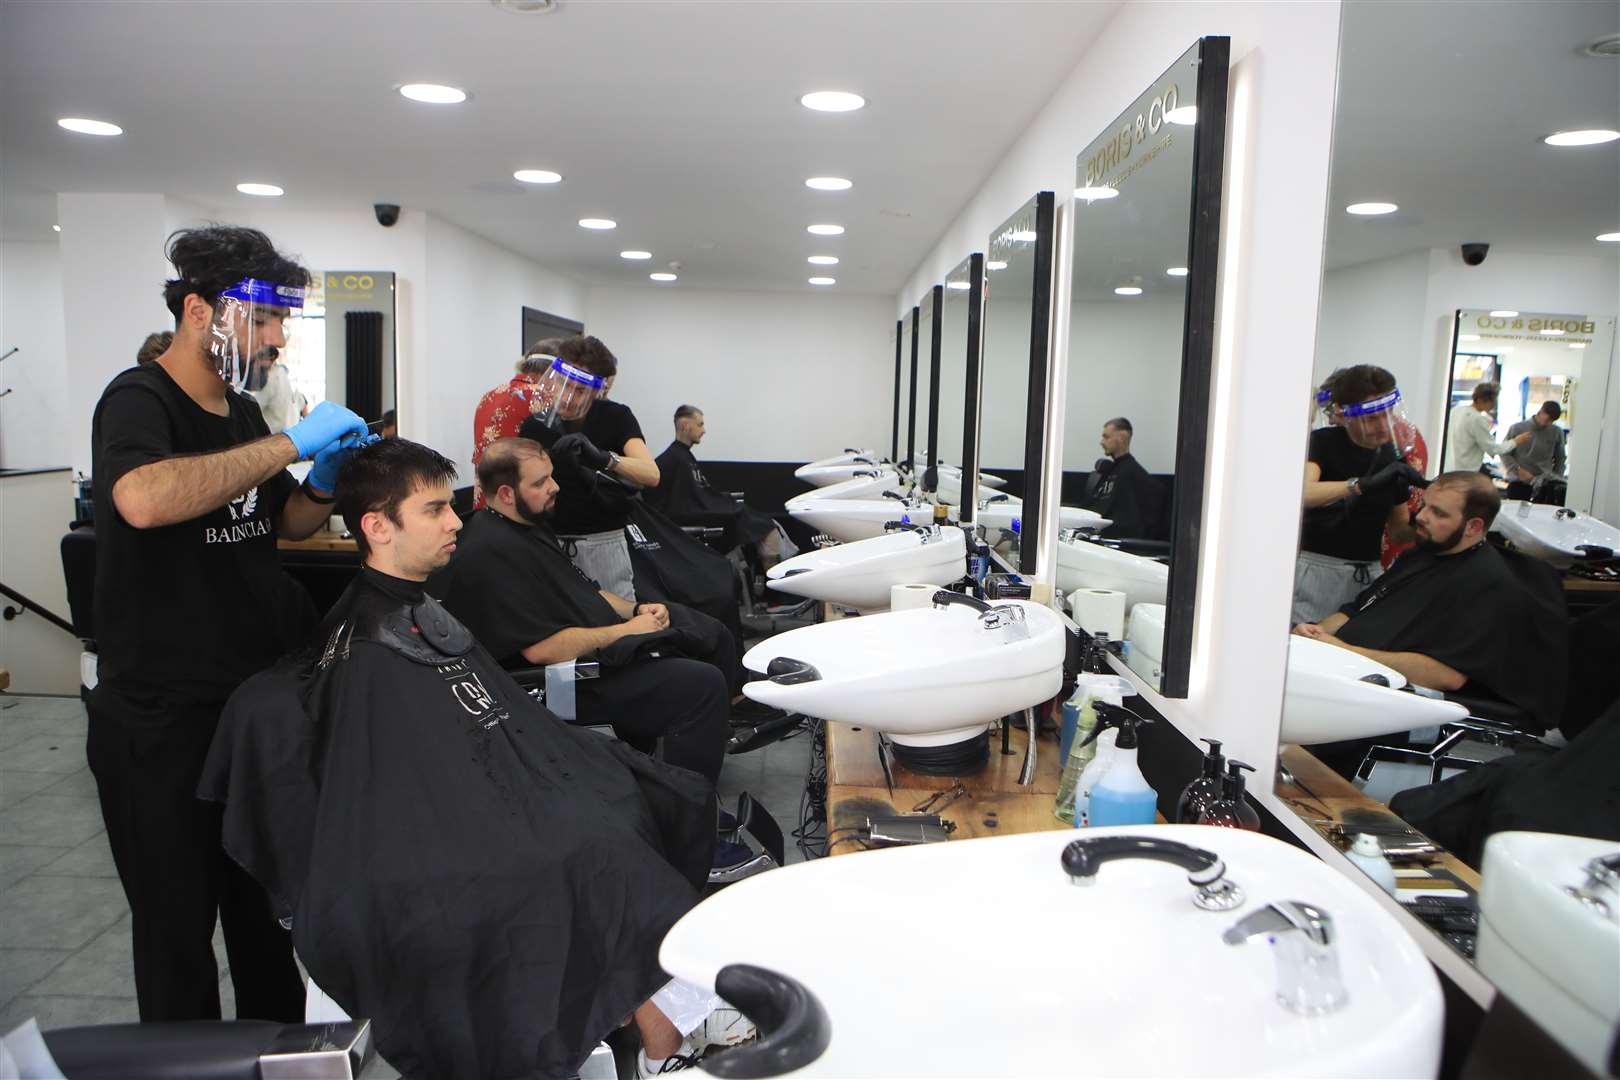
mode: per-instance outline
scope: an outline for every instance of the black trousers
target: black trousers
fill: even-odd
[[[611,723],[617,735],[635,748],[650,752],[657,739],[663,737],[665,762],[697,772],[713,783],[717,781],[730,731],[730,696],[725,675],[712,663],[680,657],[640,660],[620,668],[604,668],[599,678],[577,682],[577,722],[583,724]]]
[[[238,1018],[300,1023],[304,1014],[304,987],[293,957],[290,936],[273,917],[265,891],[224,852],[221,841],[221,806],[196,798],[199,776],[223,705],[172,706],[121,694],[104,684],[90,696],[87,755],[97,786],[111,850],[131,910],[136,991],[142,1022],[220,1019],[219,980],[212,940],[217,917],[223,929]]]

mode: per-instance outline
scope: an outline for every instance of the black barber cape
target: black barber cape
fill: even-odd
[[[685,605],[721,623],[730,633],[740,655],[745,635],[741,621],[742,585],[732,561],[685,531],[642,499],[631,500],[626,534],[638,599]],[[740,664],[733,688],[741,688]]]
[[[592,581],[574,566],[556,535],[544,525],[530,525],[514,521],[486,507],[468,519],[457,539],[457,550],[450,564],[432,577],[427,588],[506,667],[523,666],[522,650],[570,627],[604,628],[624,622]],[[622,665],[656,652],[704,658],[718,651],[724,654],[724,628],[698,613],[670,606],[670,626],[663,631],[623,637],[598,652],[595,657],[609,666]]]
[[[1100,533],[1107,537],[1149,539],[1161,539],[1160,514],[1161,493],[1159,485],[1132,455],[1126,454],[1117,459],[1103,458],[1098,460],[1087,480],[1086,489],[1080,505],[1111,520],[1111,524]]]
[[[759,541],[770,535],[776,525],[770,517],[739,502],[729,494],[717,491],[708,482],[690,448],[676,439],[656,459],[660,474],[660,483],[642,494],[646,501],[680,525],[725,529],[720,547],[724,550]]]
[[[528,697],[455,620],[417,586],[367,569],[352,584],[325,620],[312,648],[247,681],[230,699],[203,771],[199,797],[224,803],[224,846],[266,889],[312,979],[352,1015],[373,1020],[381,1054],[410,1078],[567,1077],[598,1042],[664,983],[656,953],[666,930],[695,903],[712,857],[713,791],[698,775],[665,765],[599,735],[568,727]]]
[[[1567,668],[1567,624],[1561,588],[1549,568],[1525,556],[1506,555],[1484,542],[1465,552],[1443,557],[1416,548],[1401,555],[1390,570],[1340,610],[1350,617],[1336,635],[1349,644],[1386,651],[1421,653],[1448,665],[1468,677],[1461,694],[1494,696],[1532,713],[1543,729],[1556,726],[1563,709]]]

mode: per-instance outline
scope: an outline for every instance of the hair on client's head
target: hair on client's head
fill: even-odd
[[[501,486],[508,486],[516,490],[519,486],[522,461],[547,458],[547,452],[539,442],[523,437],[505,437],[496,440],[486,447],[477,466],[478,481],[486,500],[492,500]]]
[[[1495,519],[1501,507],[1501,497],[1491,479],[1478,471],[1459,470],[1440,474],[1429,484],[1428,491],[1451,490],[1461,493],[1463,497],[1463,521],[1480,517],[1487,531]]]
[[[453,483],[457,475],[455,464],[430,447],[402,438],[380,440],[352,454],[337,477],[335,512],[342,516],[363,558],[370,551],[361,525],[361,518],[368,512],[380,512],[396,525],[402,524],[399,514],[400,505],[420,488],[440,483]]]

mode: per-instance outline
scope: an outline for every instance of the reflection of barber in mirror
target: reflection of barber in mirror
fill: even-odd
[[[1110,537],[1160,539],[1160,486],[1130,452],[1134,428],[1125,417],[1117,417],[1104,422],[1099,444],[1105,456],[1097,460],[1088,478],[1080,506],[1111,520],[1111,524],[1101,534]]]
[[[1486,459],[1503,453],[1517,446],[1524,447],[1534,437],[1528,431],[1497,443],[1492,434],[1492,421],[1498,399],[1498,387],[1492,383],[1481,383],[1473,388],[1470,401],[1458,405],[1451,411],[1446,466],[1448,471],[1479,471],[1488,475],[1485,464]]]
[[[742,547],[746,558],[762,566],[771,566],[781,558],[781,535],[774,520],[724,492],[715,490],[704,475],[692,450],[702,441],[706,430],[704,413],[693,405],[680,405],[674,413],[675,438],[656,460],[660,475],[659,486],[645,490],[644,499],[680,525],[725,529],[720,545],[722,551]]]
[[[298,421],[300,415],[286,366],[278,362],[279,348],[271,344],[259,350],[254,357],[253,368],[245,388],[257,401],[270,431],[277,434]]]
[[[1502,454],[1501,459],[1509,481],[1506,495],[1508,499],[1564,504],[1564,490],[1562,485],[1549,482],[1565,478],[1565,432],[1556,422],[1562,416],[1562,408],[1556,401],[1546,401],[1530,420],[1520,421],[1509,428],[1506,439],[1516,444]],[[1528,442],[1519,442],[1519,436],[1530,435]]]
[[[1407,504],[1412,488],[1424,486],[1423,474],[1408,459],[1418,448],[1415,427],[1406,419],[1394,378],[1386,369],[1360,364],[1336,373],[1330,384],[1334,424],[1310,432],[1303,499],[1304,517],[1297,563],[1291,623],[1309,623],[1329,615],[1382,574],[1380,556],[1386,528],[1393,543],[1408,544],[1413,536]]]
[[[1506,556],[1486,542],[1486,534],[1502,503],[1492,481],[1478,472],[1442,473],[1426,488],[1425,505],[1415,521],[1416,549],[1402,556],[1388,573],[1320,622],[1296,625],[1294,633],[1354,651],[1398,671],[1417,686],[1506,702],[1554,724],[1563,700],[1567,637],[1562,591],[1549,569],[1521,556]]]

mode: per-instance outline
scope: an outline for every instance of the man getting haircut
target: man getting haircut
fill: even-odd
[[[200,796],[224,803],[224,846],[267,890],[313,980],[350,1014],[373,1019],[380,1053],[409,1077],[493,1078],[573,1075],[602,1037],[633,1013],[653,1057],[673,1052],[680,1036],[648,998],[666,982],[656,955],[665,933],[693,904],[708,869],[715,826],[713,790],[702,778],[560,721],[525,693],[466,629],[425,591],[424,581],[453,554],[461,524],[450,505],[453,464],[425,446],[395,437],[358,452],[340,474],[338,508],[354,532],[365,564],[307,648],[250,680],[230,700],[204,770]]]

